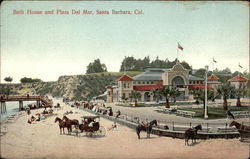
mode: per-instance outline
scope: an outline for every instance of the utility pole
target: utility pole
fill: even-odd
[[[208,113],[207,108],[208,110],[207,105],[207,79],[208,69],[208,65],[206,65],[205,68],[206,69],[205,76],[205,109],[204,118],[207,119],[208,117],[207,111]]]

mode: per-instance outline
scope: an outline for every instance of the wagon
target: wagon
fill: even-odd
[[[83,123],[79,125],[79,128],[81,132],[86,132],[86,136],[94,136],[92,135],[105,136],[106,134],[106,129],[102,126],[100,126],[100,117],[98,116],[84,116],[80,117],[83,118],[82,122]]]

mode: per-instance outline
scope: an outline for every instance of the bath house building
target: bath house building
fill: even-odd
[[[120,77],[117,81],[117,85],[114,86],[110,85],[106,86],[107,90],[107,102],[119,102],[124,101],[124,99],[130,100],[130,95],[132,91],[138,91],[141,95],[139,101],[144,102],[148,102],[156,100],[151,90],[157,89],[161,89],[165,87],[177,87],[181,94],[176,100],[185,100],[189,99],[189,90],[196,89],[204,89],[205,87],[203,78],[196,77],[189,74],[189,70],[185,69],[178,61],[173,67],[169,69],[155,68],[147,68],[144,72],[133,77],[125,74]],[[219,85],[218,78],[214,78],[210,81],[212,85],[208,85],[208,89],[215,88],[218,83]]]

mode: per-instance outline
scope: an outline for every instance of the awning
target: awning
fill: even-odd
[[[165,87],[162,85],[154,85],[152,86],[136,86],[132,87],[135,89],[133,90],[143,91],[147,91],[155,89],[162,89]]]

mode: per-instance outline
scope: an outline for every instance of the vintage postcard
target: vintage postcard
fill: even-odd
[[[237,159],[249,159],[250,128],[249,115],[250,108],[249,39],[249,2],[245,1],[133,1],[2,1],[1,6],[1,28],[0,81],[0,105],[1,109],[0,158],[61,159],[73,158],[92,159]]]

